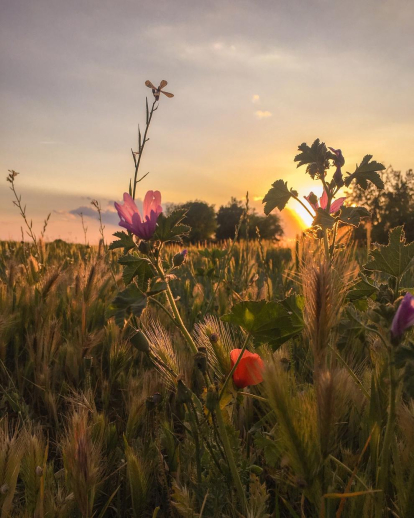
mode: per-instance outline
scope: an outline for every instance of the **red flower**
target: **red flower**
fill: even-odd
[[[242,357],[237,366],[233,374],[233,382],[238,388],[242,388],[253,385],[257,385],[263,381],[263,377],[262,375],[264,368],[264,362],[258,354],[248,352],[250,351],[245,350]],[[233,349],[230,353],[231,366],[233,367],[237,361],[242,350],[240,349]]]

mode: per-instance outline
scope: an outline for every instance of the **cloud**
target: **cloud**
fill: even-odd
[[[254,94],[252,97],[252,101],[253,103],[257,103],[260,102],[260,96],[258,94]]]
[[[97,219],[98,217],[97,211],[91,207],[85,206],[80,206],[80,207],[70,210],[69,214],[73,215],[78,216],[82,213],[83,216],[88,218]],[[112,207],[106,210],[102,210],[101,214],[103,223],[114,225],[118,225],[119,221],[119,217],[116,211],[112,210]]]
[[[272,116],[272,113],[269,111],[256,110],[255,114],[258,119],[268,118]]]

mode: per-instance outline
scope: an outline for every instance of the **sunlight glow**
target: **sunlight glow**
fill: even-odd
[[[295,208],[291,210],[296,214],[299,224],[300,223],[303,228],[304,229],[309,228],[312,224],[313,219],[309,213],[299,204],[295,204]]]

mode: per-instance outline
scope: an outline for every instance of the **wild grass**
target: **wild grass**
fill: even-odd
[[[192,354],[179,328],[158,304],[150,304],[139,321],[132,315],[129,324],[119,328],[105,311],[123,283],[117,252],[94,247],[57,242],[46,244],[39,238],[35,243],[0,242],[0,517],[219,517],[350,517],[411,516],[414,505],[414,403],[402,384],[396,388],[394,429],[389,444],[390,464],[383,464],[390,386],[386,346],[377,334],[354,324],[348,313],[350,291],[355,285],[360,267],[356,250],[341,251],[332,265],[308,240],[298,243],[296,253],[267,242],[222,244],[229,254],[220,256],[215,245],[189,247],[188,258],[170,283],[176,304],[199,352]],[[230,369],[230,350],[243,347],[247,334],[237,326],[219,319],[241,300],[281,301],[294,294],[301,300],[303,330],[274,351],[263,342],[256,347],[266,364],[263,384],[238,390],[230,382],[221,400],[217,396]],[[163,257],[167,264],[181,248],[177,245],[166,246]],[[356,308],[362,311],[374,311],[372,300]],[[413,288],[412,268],[403,283]],[[242,498],[232,469],[235,465],[243,494]],[[162,293],[159,300],[168,308],[168,301]],[[385,483],[380,469],[387,469]]]

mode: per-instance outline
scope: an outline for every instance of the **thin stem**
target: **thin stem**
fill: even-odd
[[[243,514],[246,510],[247,504],[244,490],[235,461],[232,449],[230,444],[225,425],[220,407],[220,401],[218,399],[215,414],[216,414],[219,433],[222,441],[225,452],[232,476],[240,502],[242,506],[242,510]]]
[[[323,237],[325,253],[327,259],[329,260],[330,258],[329,250],[329,246],[326,229],[324,229],[322,230],[323,234]]]
[[[394,431],[394,426],[396,414],[395,410],[396,400],[396,388],[397,382],[395,378],[394,355],[394,350],[390,348],[389,351],[389,381],[390,385],[389,396],[389,404],[388,415],[382,450],[380,470],[378,480],[378,487],[382,492],[377,502],[376,516],[382,516],[383,507],[389,478],[388,479],[390,465],[391,443]]]
[[[220,392],[218,400],[220,401],[224,393],[226,387],[234,372],[242,358],[242,357],[247,346],[251,335],[248,333],[245,340],[238,358],[237,359],[226,379]]]
[[[26,206],[23,207],[21,203],[21,195],[19,196],[16,191],[14,179],[17,174],[20,174],[12,170],[9,170],[10,175],[6,178],[11,184],[10,190],[11,189],[15,197],[13,204],[18,208],[28,230],[27,233],[32,240],[34,245],[36,249],[37,255],[39,258],[39,250],[36,235],[34,234],[32,221],[28,221],[26,213]]]
[[[133,188],[132,198],[135,199],[136,189],[137,184],[140,180],[137,180],[140,163],[144,148],[146,143],[150,139],[147,139],[147,135],[154,111],[156,111],[156,107],[157,100],[154,100],[151,109],[148,116],[148,110],[147,115],[146,126],[142,141],[142,143],[140,138],[139,141],[138,158],[135,163],[135,168]]]
[[[192,412],[187,404],[184,406],[186,406],[190,421],[190,425],[192,430],[192,434],[194,441],[195,446],[195,450],[197,474],[197,483],[200,487],[202,482],[201,473],[201,464],[200,460],[201,456],[200,444],[198,434],[196,423]]]
[[[306,205],[302,202],[298,196],[295,196],[291,191],[291,196],[302,205],[305,209],[312,217],[313,218],[315,218],[315,214],[312,213]]]
[[[174,324],[176,327],[180,328],[179,324],[176,321],[174,317],[163,304],[154,297],[151,296],[147,299],[153,302],[164,312],[165,312]]]
[[[239,390],[238,394],[252,398],[263,402],[267,402],[269,401],[265,398],[248,392],[240,391]]]
[[[198,351],[197,347],[194,342],[182,319],[177,307],[176,303],[169,284],[169,281],[164,272],[159,260],[156,261],[155,267],[159,274],[161,278],[166,284],[166,293],[171,309],[173,313],[176,324],[180,329],[190,348],[195,355]]]
[[[351,368],[346,362],[335,348],[330,345],[328,345],[329,348],[336,356],[341,362],[349,374],[354,380],[360,388],[365,396],[368,400],[370,399],[370,395],[366,388],[364,387],[362,383]]]

